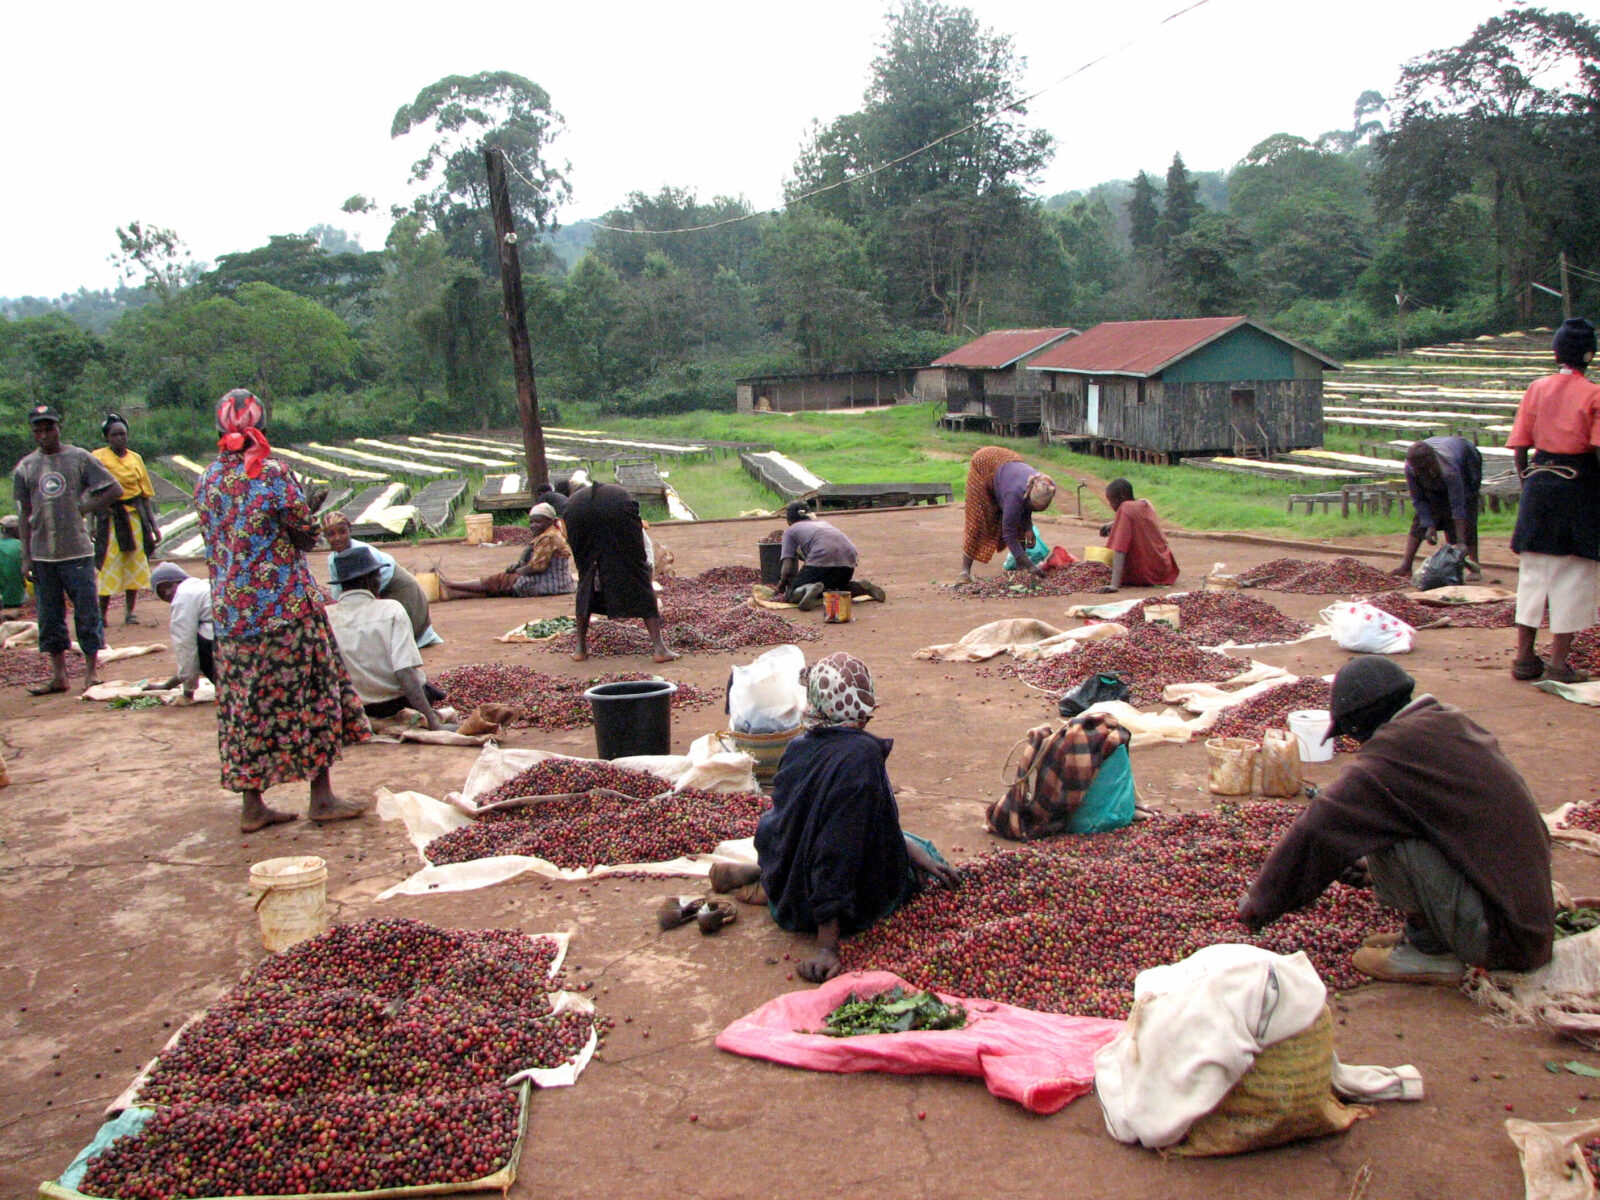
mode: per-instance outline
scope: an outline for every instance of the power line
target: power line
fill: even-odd
[[[1211,0],[1194,0],[1159,20],[1149,30],[1136,35],[1119,45],[1086,62],[1050,83],[1011,103],[891,160],[870,167],[858,173],[786,199],[781,206],[786,208],[831,191],[862,181],[924,153],[952,139],[972,131],[1008,112],[1017,111],[1041,96],[1137,44],[1152,32],[1208,4]],[[612,226],[593,221],[585,222],[595,228],[624,234],[647,235],[663,235],[701,232],[747,221],[766,214],[765,210],[752,212],[697,226],[660,230],[654,230]],[[520,172],[516,172],[529,186],[533,186]]]

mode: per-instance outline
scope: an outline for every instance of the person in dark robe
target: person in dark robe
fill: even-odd
[[[574,489],[566,508],[567,538],[578,574],[575,603],[577,645],[574,662],[588,659],[587,639],[591,615],[599,614],[612,619],[641,618],[650,636],[654,662],[665,663],[679,657],[666,646],[645,541],[646,534],[636,501],[622,486],[599,483]]]
[[[893,743],[864,731],[877,704],[870,672],[864,662],[841,651],[821,659],[804,670],[810,728],[789,744],[772,784],[773,808],[761,817],[755,837],[758,865],[717,863],[711,874],[712,889],[752,902],[766,902],[777,924],[790,932],[816,934],[817,954],[797,967],[800,977],[817,984],[840,973],[839,939],[861,931],[894,912],[929,881],[954,889],[962,877],[926,840],[901,831],[897,806],[884,763]]]
[[[1379,980],[1455,985],[1467,967],[1525,972],[1550,961],[1554,930],[1549,835],[1527,784],[1491,735],[1456,708],[1427,695],[1413,699],[1414,680],[1381,654],[1352,658],[1334,677],[1329,736],[1350,735],[1363,744],[1352,765],[1314,799],[1275,847],[1238,907],[1241,920],[1253,930],[1315,901],[1335,880],[1371,887],[1378,902],[1406,913],[1403,931],[1370,938],[1352,959],[1356,969]]]
[[[1406,453],[1404,473],[1415,514],[1401,562],[1390,573],[1403,577],[1411,576],[1415,557],[1424,541],[1434,545],[1442,531],[1448,543],[1464,547],[1470,566],[1469,580],[1479,580],[1478,513],[1482,474],[1482,456],[1477,446],[1459,435],[1443,435],[1414,442]]]

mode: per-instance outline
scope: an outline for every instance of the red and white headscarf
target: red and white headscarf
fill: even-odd
[[[224,395],[218,405],[216,414],[218,428],[222,435],[218,449],[233,452],[243,452],[246,475],[251,479],[259,476],[263,462],[271,451],[271,447],[259,427],[264,420],[264,407],[259,399],[246,388],[236,388]]]
[[[829,725],[864,722],[876,709],[875,691],[870,671],[863,661],[848,653],[838,652],[825,657],[801,670],[801,681],[806,687],[808,703],[807,717],[815,723]]]

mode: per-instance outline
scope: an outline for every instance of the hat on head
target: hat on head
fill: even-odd
[[[1572,366],[1582,366],[1585,353],[1594,353],[1598,347],[1595,326],[1583,318],[1568,318],[1554,334],[1552,346],[1555,356],[1560,363]]]
[[[382,564],[376,553],[370,546],[354,546],[333,556],[330,562],[330,577],[333,582],[338,583],[359,578],[373,572],[381,571]]]
[[[532,506],[529,511],[529,518],[538,517],[553,521],[558,520],[558,515],[554,506],[547,502],[541,502]]]
[[[153,590],[165,583],[180,583],[192,577],[178,564],[168,561],[164,561],[154,566],[150,573],[150,583]]]
[[[795,500],[786,505],[785,510],[786,520],[791,524],[811,518],[812,514],[810,508],[804,500]]]
[[[1351,659],[1336,673],[1332,686],[1330,713],[1331,720],[1325,737],[1328,741],[1347,731],[1342,727],[1348,718],[1387,699],[1395,698],[1402,694],[1409,696],[1415,685],[1415,679],[1382,654],[1364,654]]]
[[[41,403],[32,407],[29,411],[28,417],[30,425],[46,422],[61,423],[61,415],[49,405]]]

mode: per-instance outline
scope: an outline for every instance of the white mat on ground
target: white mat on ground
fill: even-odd
[[[1037,619],[1013,618],[988,623],[969,631],[955,642],[924,647],[913,653],[916,659],[938,661],[985,661],[1005,653],[1026,660],[1049,658],[1074,649],[1081,643],[1126,634],[1126,626],[1105,622],[1064,630]]]
[[[109,701],[118,698],[148,696],[158,698],[164,706],[178,703],[182,697],[182,687],[164,689],[158,688],[147,689],[145,685],[157,681],[145,679],[131,681],[106,680],[88,689],[80,695],[80,699],[88,701]],[[208,679],[202,678],[197,684],[193,698],[193,703],[207,703],[216,701],[215,688]]]
[[[378,790],[376,811],[380,818],[402,821],[425,866],[410,877],[379,894],[376,899],[433,892],[474,890],[530,873],[553,879],[580,880],[631,871],[704,878],[715,861],[751,861],[740,848],[751,843],[749,838],[719,844],[711,853],[646,864],[607,864],[588,869],[564,868],[534,856],[499,856],[440,866],[426,864],[425,847],[436,838],[472,822],[477,797],[547,758],[572,758],[540,750],[508,749],[487,746],[475,762],[460,793],[451,793],[444,802],[418,792]],[[754,761],[748,754],[709,753],[709,738],[698,739],[688,756],[642,756],[613,760],[613,765],[656,774],[673,790],[691,786],[712,791],[734,792],[760,790],[753,773]]]
[[[1588,706],[1600,706],[1600,680],[1571,684],[1544,679],[1534,685],[1537,689],[1569,701]]]

